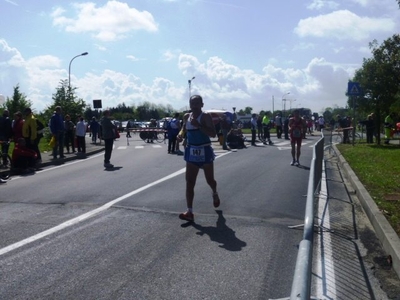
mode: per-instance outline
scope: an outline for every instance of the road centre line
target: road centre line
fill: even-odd
[[[43,238],[71,226],[75,225],[92,217],[106,210],[112,206],[130,197],[154,186],[162,182],[166,181],[184,173],[185,173],[186,167],[179,170],[162,178],[137,189],[115,199],[110,201],[98,208],[81,215],[42,232],[10,245],[0,249],[0,256]],[[227,152],[217,156],[216,159],[231,153],[232,152]]]

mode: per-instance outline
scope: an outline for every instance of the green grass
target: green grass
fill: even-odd
[[[52,151],[52,149],[49,145],[50,138],[43,137],[40,141],[39,145],[39,149],[41,153],[48,152],[48,151]],[[8,153],[11,155],[14,148],[14,143],[13,141],[10,145]]]
[[[356,144],[355,146],[344,144],[340,144],[336,146],[368,191],[395,231],[400,237],[400,147],[398,144],[380,145]]]

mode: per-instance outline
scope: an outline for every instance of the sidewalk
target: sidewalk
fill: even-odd
[[[38,164],[38,168],[47,167],[45,166],[54,165],[59,165],[64,163],[65,162],[77,159],[83,159],[88,156],[104,151],[104,142],[102,141],[100,145],[99,141],[98,139],[96,144],[93,144],[91,138],[87,134],[86,139],[86,155],[80,155],[76,152],[77,153],[67,153],[65,147],[64,150],[64,154],[65,158],[61,158],[54,160],[53,159],[52,152],[50,151],[41,153],[42,159],[42,163]]]

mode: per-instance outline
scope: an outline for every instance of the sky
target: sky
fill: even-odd
[[[33,104],[34,111],[39,112],[53,104],[52,96],[62,80],[69,80],[79,98],[92,105],[94,99],[101,99],[103,108],[111,108],[123,103],[128,106],[137,106],[146,102],[171,107],[178,111],[188,109],[189,95],[199,94],[203,97],[205,110],[215,109],[238,110],[251,107],[255,113],[265,110],[273,111],[301,107],[309,108],[319,114],[329,107],[346,107],[347,83],[362,65],[363,59],[371,57],[370,43],[375,39],[379,44],[400,31],[400,11],[396,0],[190,0],[69,1],[63,0],[0,0],[1,24],[0,31],[0,95],[12,97],[15,86],[19,85],[20,89]],[[88,55],[78,56],[86,51]]]

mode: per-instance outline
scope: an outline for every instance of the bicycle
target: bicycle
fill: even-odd
[[[165,130],[156,128],[151,128],[147,129],[141,130],[139,135],[142,140],[146,142],[150,141],[153,142],[153,140],[154,140],[159,143],[165,142]]]
[[[339,129],[335,130],[336,134],[335,135],[332,131],[332,142],[337,144],[343,142],[343,129]],[[349,140],[351,144],[353,140],[353,128],[351,127],[348,128],[348,140]],[[355,143],[360,143],[362,139],[360,134],[356,132],[355,133],[354,139]]]
[[[7,153],[2,153],[0,168],[0,178],[4,180],[8,180],[11,175],[11,174],[13,167],[11,156]],[[11,143],[8,141],[0,141],[0,144],[5,144],[9,145]]]

